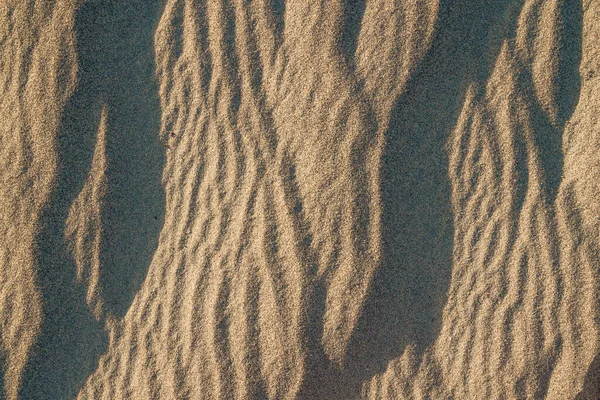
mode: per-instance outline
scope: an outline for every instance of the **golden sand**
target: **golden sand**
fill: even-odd
[[[0,391],[6,399],[599,399],[600,387],[600,1],[277,0],[82,0],[76,1],[0,0]]]

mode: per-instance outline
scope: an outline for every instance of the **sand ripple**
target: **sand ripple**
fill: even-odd
[[[600,260],[600,129],[597,75],[600,5],[595,2],[382,0],[351,1],[215,0],[50,3],[39,0],[9,0],[0,6],[0,359],[3,364],[2,390],[7,399],[27,398],[136,399],[288,399],[409,399],[596,398],[600,328],[598,264]]]

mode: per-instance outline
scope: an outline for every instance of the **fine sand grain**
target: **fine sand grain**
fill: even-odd
[[[80,0],[74,1],[0,0],[0,399],[500,399],[599,399],[600,393],[600,2],[592,0]]]

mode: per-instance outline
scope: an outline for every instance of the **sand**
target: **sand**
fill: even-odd
[[[0,0],[0,399],[599,399],[600,387],[600,1],[277,0],[80,0],[76,1]]]

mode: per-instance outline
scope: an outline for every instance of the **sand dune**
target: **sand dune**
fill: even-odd
[[[7,399],[600,399],[600,184],[599,54],[600,4],[592,1],[302,0],[157,0],[50,2],[39,0],[0,1],[0,356],[3,371],[0,390]]]

